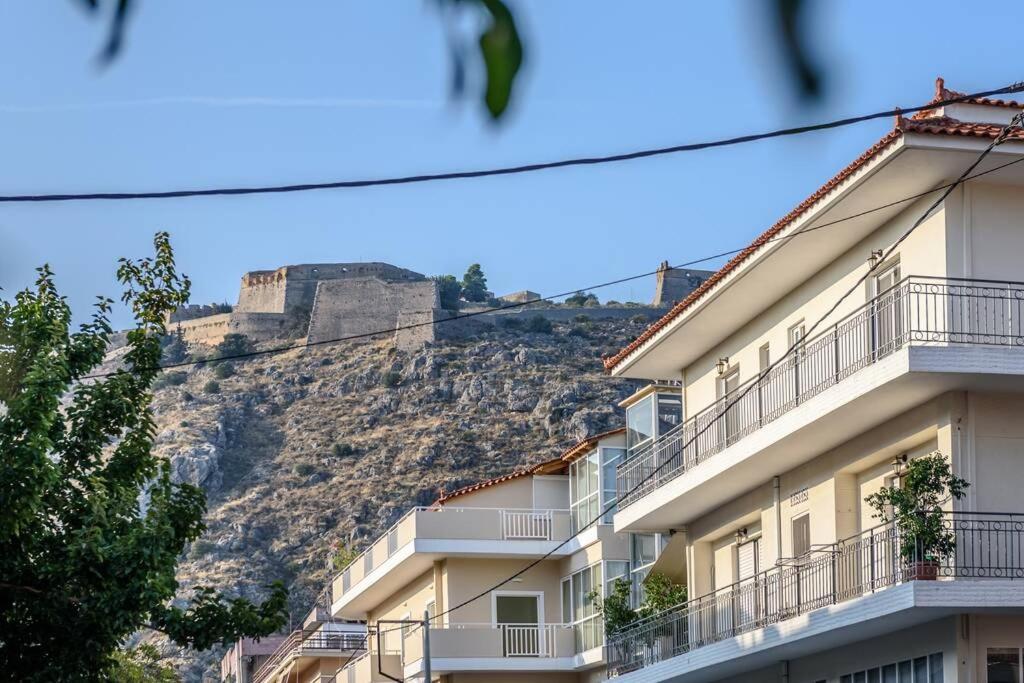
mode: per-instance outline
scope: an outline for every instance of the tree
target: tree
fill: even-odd
[[[901,554],[905,560],[912,562],[933,561],[952,553],[955,548],[955,538],[952,531],[946,526],[942,506],[951,499],[962,499],[970,483],[952,473],[949,463],[941,453],[936,453],[911,460],[901,477],[899,486],[885,488],[866,497],[865,501],[876,511],[875,517],[883,523],[894,523],[899,537]]]
[[[340,541],[336,541],[332,546],[331,551],[331,565],[335,571],[341,571],[348,567],[360,554],[360,552]]]
[[[631,608],[631,585],[627,579],[620,577],[614,581],[611,593],[606,597],[602,598],[599,591],[592,591],[587,597],[592,600],[599,615],[603,617],[606,634],[611,634],[623,629],[639,620],[683,604],[687,601],[688,593],[685,585],[675,584],[666,575],[659,573],[651,573],[644,580],[644,598],[642,604],[636,609]]]
[[[454,311],[458,310],[459,306],[459,301],[462,294],[462,284],[452,275],[441,275],[431,278],[437,283],[441,308],[445,310]]]
[[[252,352],[255,348],[252,342],[246,335],[238,333],[227,333],[221,342],[217,345],[214,358],[229,358],[247,354]]]
[[[30,680],[112,680],[119,645],[131,634],[147,626],[165,633],[173,643],[201,650],[242,637],[260,637],[275,631],[287,622],[287,593],[280,583],[273,584],[264,603],[220,596],[208,587],[194,587],[190,600],[177,596],[176,564],[185,547],[204,532],[205,497],[198,487],[172,482],[169,463],[151,453],[156,430],[151,407],[151,388],[159,370],[166,315],[187,301],[190,281],[176,272],[169,236],[161,232],[154,237],[155,256],[137,261],[121,260],[116,276],[125,289],[122,298],[134,315],[135,327],[128,332],[123,367],[107,375],[92,375],[102,362],[111,332],[108,317],[112,301],[100,298],[90,321],[71,332],[71,311],[64,297],[58,294],[49,267],[41,267],[34,287],[18,293],[12,303],[0,300],[0,508],[0,668],[8,678]]]
[[[112,669],[111,679],[123,683],[180,683],[180,678],[172,667],[160,663],[160,653],[152,644],[144,643],[132,649],[124,650],[117,650],[112,656],[114,663]]]
[[[565,303],[571,306],[582,307],[589,307],[601,305],[600,304],[598,297],[592,293],[575,292],[575,294],[565,299]]]
[[[465,300],[471,302],[484,302],[488,301],[487,281],[480,264],[476,263],[469,266],[464,276],[461,284],[462,290],[462,295]]]
[[[178,330],[170,335],[162,338],[161,341],[163,346],[162,361],[165,364],[175,365],[188,361],[189,354],[187,345],[180,330]]]

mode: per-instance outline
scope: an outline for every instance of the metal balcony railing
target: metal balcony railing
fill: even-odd
[[[973,344],[1024,347],[1024,283],[910,276],[830,327],[826,331],[807,341],[761,378],[755,376],[625,460],[617,469],[617,493],[620,510],[729,447],[813,397],[907,345],[948,345]]]
[[[262,683],[270,678],[282,663],[292,657],[296,657],[308,650],[314,652],[323,650],[338,651],[359,651],[365,649],[365,635],[359,632],[331,632],[317,631],[312,633],[300,629],[293,632],[273,653],[260,667],[253,675],[252,683]]]
[[[951,580],[1024,579],[1024,514],[949,512],[944,513],[944,527],[953,533],[954,550],[948,557],[920,557],[912,547],[908,553],[896,528],[892,524],[879,526],[790,560],[758,574],[645,619],[607,637],[605,654],[609,675],[617,675],[636,670],[707,645],[740,635],[830,605],[857,598],[909,580]]]

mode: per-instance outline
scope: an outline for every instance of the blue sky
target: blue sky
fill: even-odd
[[[931,96],[936,74],[957,90],[981,90],[1024,78],[1014,67],[1020,29],[987,11],[965,12],[961,3],[821,2],[811,17],[816,53],[828,71],[827,96],[814,107],[798,100],[781,70],[762,5],[753,0],[708,2],[509,1],[517,14],[529,53],[512,111],[502,125],[492,126],[476,102],[449,99],[450,63],[436,2],[309,1],[294,3],[183,0],[137,3],[123,53],[113,65],[100,69],[95,58],[106,35],[106,22],[78,10],[77,3],[10,0],[0,6],[0,193],[142,190],[335,180],[506,165],[696,141],[923,102]],[[194,302],[234,301],[242,272],[292,263],[383,260],[429,274],[462,272],[469,263],[481,262],[496,293],[528,288],[548,294],[653,269],[661,259],[675,263],[746,244],[886,131],[889,120],[806,136],[620,164],[469,181],[262,197],[0,206],[0,285],[8,295],[32,282],[35,266],[48,261],[81,317],[96,294],[118,295],[113,276],[118,256],[146,256],[154,231],[170,230],[182,269],[192,277]],[[654,285],[648,280],[596,292],[602,298],[648,300]]]

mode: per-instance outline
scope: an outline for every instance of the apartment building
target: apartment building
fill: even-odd
[[[897,121],[893,129],[615,356],[605,360],[611,375],[654,381],[648,393],[627,406],[627,458],[618,468],[615,532],[658,532],[669,539],[655,568],[685,576],[690,601],[611,635],[607,650],[610,675],[625,681],[785,681],[789,683],[1022,682],[1024,635],[1024,317],[1024,169],[1024,136],[1017,130],[988,157],[916,230],[901,238],[945,187],[960,175],[1023,107],[1019,103],[981,98],[945,106],[937,103],[958,96],[938,80],[933,109]],[[886,487],[899,487],[916,458],[938,453],[970,485],[964,498],[945,502],[941,519],[953,549],[928,557],[928,571],[909,556],[898,524],[880,525],[865,497]],[[673,424],[674,405],[681,405],[682,420]],[[831,310],[848,289],[853,293]]]
[[[605,675],[602,625],[589,594],[593,591],[604,593],[614,580],[630,573],[630,544],[627,536],[613,532],[610,515],[593,525],[588,525],[615,497],[615,467],[625,455],[625,429],[617,429],[583,441],[553,460],[443,495],[431,506],[412,509],[332,581],[331,615],[336,619],[366,620],[370,632],[366,652],[351,659],[337,675],[338,683],[396,680],[424,681],[424,628],[415,621],[429,620],[430,678],[454,683],[517,680],[561,682],[602,680]],[[493,586],[516,573],[516,577],[492,591]],[[518,573],[550,552],[550,557]]]

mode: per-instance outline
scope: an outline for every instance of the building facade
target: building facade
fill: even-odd
[[[690,600],[611,635],[606,650],[610,675],[626,681],[732,681],[806,683],[1022,682],[1024,631],[1024,338],[1024,172],[1010,163],[1024,156],[1024,137],[1018,129],[914,229],[928,208],[1021,110],[1018,103],[979,99],[943,106],[939,102],[958,96],[938,81],[934,109],[897,120],[896,127],[614,357],[605,360],[611,375],[655,381],[648,393],[627,406],[627,458],[617,469],[615,532],[658,533],[668,539],[652,569],[685,578]],[[910,489],[906,478],[919,458],[936,455],[970,485],[964,498],[943,500],[942,509],[914,513],[939,525],[950,546],[936,550],[897,523],[882,524],[866,497],[888,488]],[[681,405],[681,421],[659,420],[660,411],[672,414]]]
[[[332,618],[366,621],[370,633],[365,653],[352,658],[337,674],[338,683],[361,683],[386,680],[423,681],[427,651],[432,680],[452,682],[522,680],[559,682],[600,680],[604,677],[603,630],[592,594],[605,595],[612,582],[630,572],[630,544],[627,536],[613,532],[610,515],[595,524],[588,524],[609,500],[614,500],[614,468],[625,454],[625,430],[619,429],[581,442],[554,460],[444,495],[431,506],[412,509],[332,581]],[[428,639],[424,639],[424,619],[429,621]],[[517,575],[496,589],[492,587],[513,574]]]

